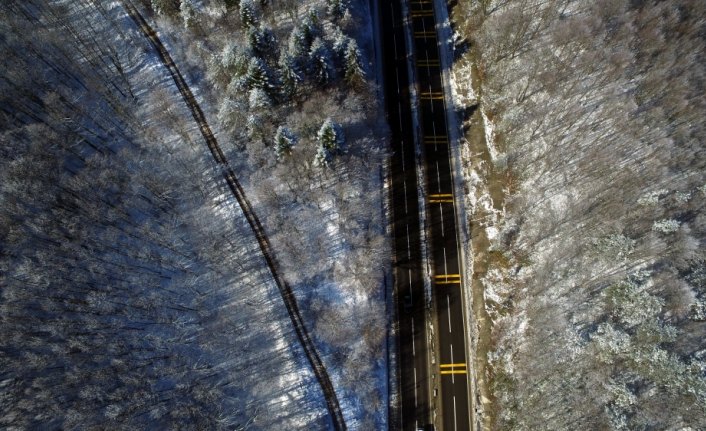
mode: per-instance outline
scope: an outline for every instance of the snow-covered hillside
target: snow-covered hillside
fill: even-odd
[[[327,427],[326,406],[253,235],[229,192],[169,74],[117,2],[78,1],[10,2],[3,3],[1,46],[6,64],[2,74],[2,164],[0,348],[2,426],[23,428],[320,429]],[[268,94],[252,74],[248,92],[223,83],[223,73],[237,75],[232,69],[216,71],[231,52],[251,49],[242,9],[236,5],[193,1],[187,25],[165,10],[153,19],[177,62],[182,62],[188,79],[268,233],[332,376],[350,426],[369,429],[385,424],[384,301],[383,273],[387,260],[382,203],[383,135],[378,106],[362,74],[371,72],[369,34],[365,6],[352,13],[313,3],[299,5],[285,1],[263,5],[250,3],[255,21],[268,23],[279,40],[293,29],[298,16],[319,16],[322,36],[309,52],[340,49],[341,58],[331,54],[330,82],[318,83],[316,71],[296,85],[287,100],[283,92]],[[278,153],[274,141],[277,127],[286,125],[297,144]],[[330,118],[340,136],[332,141],[323,124]],[[329,152],[325,166],[313,163],[320,147]],[[333,20],[357,41],[336,31]]]
[[[699,429],[706,427],[706,327],[703,310],[706,297],[705,212],[705,83],[704,3],[694,1],[520,1],[459,1],[452,14],[459,36],[455,74],[459,96],[479,105],[470,118],[465,162],[473,212],[469,217],[474,237],[476,279],[485,292],[482,327],[490,322],[490,330],[479,339],[486,367],[480,373],[490,386],[483,402],[489,426],[502,429]]]

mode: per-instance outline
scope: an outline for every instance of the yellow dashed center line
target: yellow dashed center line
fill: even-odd
[[[434,276],[434,283],[439,285],[450,284],[460,284],[461,282],[460,274],[440,274]]]
[[[417,17],[433,17],[433,10],[418,10],[416,11],[411,11],[411,16],[416,18]]]
[[[415,38],[435,38],[437,34],[433,31],[415,31],[414,34]]]
[[[466,367],[466,363],[455,363],[453,364],[440,364],[440,374],[444,375],[453,374],[467,374]]]
[[[448,144],[448,140],[446,135],[438,135],[436,136],[424,136],[423,139],[424,144],[431,145],[444,144]]]

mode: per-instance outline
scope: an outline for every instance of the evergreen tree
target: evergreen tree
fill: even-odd
[[[322,146],[333,153],[340,151],[345,142],[345,139],[340,125],[332,120],[331,118],[327,118],[323,123],[317,134],[317,140]]]
[[[314,165],[320,167],[329,167],[332,159],[331,151],[326,148],[320,141],[318,147],[317,145],[317,150],[316,154],[314,158]]]
[[[252,26],[248,31],[248,39],[251,50],[260,57],[267,58],[276,59],[279,54],[279,45],[276,37],[271,29],[266,26]]]
[[[239,7],[240,18],[243,25],[247,28],[253,27],[258,25],[259,19],[256,13],[255,8],[251,0],[241,0]]]
[[[285,126],[278,126],[274,139],[274,143],[275,151],[277,159],[282,159],[286,155],[291,154],[292,149],[296,144],[298,140],[296,136],[290,129]]]
[[[307,46],[310,46],[316,38],[322,36],[322,29],[320,20],[317,13],[314,9],[309,9],[301,25],[301,27]]]
[[[336,25],[334,25],[331,38],[332,40],[332,50],[336,60],[337,65],[344,62],[343,61],[345,54],[350,38],[344,34],[340,27]]]
[[[264,110],[273,106],[272,99],[271,99],[267,92],[260,88],[253,88],[249,94],[249,105],[251,110],[258,111]]]
[[[245,83],[248,89],[259,88],[268,91],[272,91],[272,82],[271,75],[265,63],[258,57],[253,57],[250,61],[245,79]]]
[[[337,21],[341,19],[344,15],[348,8],[347,1],[345,0],[327,0],[327,12],[333,21]]]
[[[309,57],[313,77],[319,84],[324,85],[332,81],[334,77],[334,71],[332,63],[331,53],[330,51],[322,39],[316,38],[312,44]]]
[[[340,151],[345,142],[345,139],[342,131],[340,125],[334,122],[331,118],[327,118],[323,123],[317,134],[317,142],[318,140],[317,152],[314,159],[314,165],[321,167],[329,167],[333,156]]]
[[[365,76],[361,63],[360,54],[357,44],[354,39],[350,39],[346,47],[344,58],[344,78],[347,83],[351,85],[357,84],[363,81]]]
[[[246,124],[246,128],[247,136],[251,139],[259,139],[263,138],[263,132],[265,121],[265,117],[264,119],[262,114],[250,113],[247,117]]]
[[[280,55],[279,66],[282,87],[281,90],[282,96],[287,99],[291,99],[296,93],[299,85],[303,78],[303,74],[300,69],[296,61],[291,56],[291,55],[285,52]]]
[[[228,43],[220,55],[220,62],[223,69],[233,76],[241,76],[247,73],[250,61],[253,56],[252,52],[241,48],[234,43]]]
[[[311,46],[313,39],[309,39],[306,31],[303,26],[297,26],[292,29],[288,43],[288,49],[291,55],[296,56],[305,55],[309,50]]]

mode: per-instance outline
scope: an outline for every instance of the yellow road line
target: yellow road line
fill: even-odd
[[[411,16],[416,18],[417,17],[433,17],[433,10],[420,10],[418,11],[411,11]]]
[[[461,284],[461,280],[456,280],[454,281],[450,280],[448,281],[435,281],[435,284],[440,285],[459,284]]]
[[[432,203],[453,203],[454,201],[455,200],[451,199],[445,198],[447,199],[430,199],[429,202]]]
[[[414,34],[415,38],[436,38],[437,34],[433,31],[415,31]]]
[[[440,275],[435,275],[435,278],[460,278],[460,274],[438,274]]]
[[[444,144],[448,144],[448,140],[446,135],[439,135],[435,136],[425,136],[423,137],[423,141],[424,143],[429,145]]]
[[[432,198],[441,198],[448,197],[450,198],[454,196],[451,194],[430,194],[429,197]]]
[[[440,374],[444,375],[447,374],[467,374],[466,370],[442,370],[444,371],[440,371]]]
[[[443,99],[443,93],[439,92],[423,92],[425,93],[420,93],[420,98],[423,100],[438,100]]]
[[[440,368],[445,368],[452,367],[450,368],[459,367],[466,367],[466,364],[464,363],[455,363],[451,364],[440,364]]]

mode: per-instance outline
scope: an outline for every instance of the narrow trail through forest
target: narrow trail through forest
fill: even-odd
[[[283,277],[278,270],[278,265],[273,253],[268,239],[261,224],[235,175],[210,128],[201,109],[189,87],[164,46],[153,29],[135,7],[128,2],[122,1],[128,14],[156,50],[162,62],[169,72],[194,118],[216,163],[221,167],[224,178],[242,210],[250,226],[256,237],[265,259],[279,290],[299,340],[323,392],[334,429],[339,430],[347,429],[337,396],[328,373],[321,360],[301,317],[296,299],[290,286]]]

